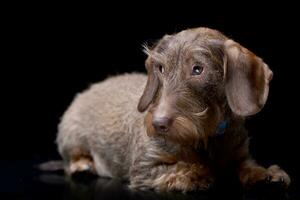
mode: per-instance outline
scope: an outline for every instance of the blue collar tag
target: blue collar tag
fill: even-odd
[[[227,120],[223,120],[225,121],[220,122],[217,127],[216,131],[216,135],[219,136],[224,135],[225,132],[228,125],[228,121]]]

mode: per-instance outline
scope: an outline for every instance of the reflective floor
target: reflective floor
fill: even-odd
[[[247,200],[262,199],[297,199],[298,192],[298,188],[295,183],[291,187],[287,193],[282,191],[276,185],[265,188],[258,188],[252,191],[244,192],[239,185],[232,183],[222,183],[218,185],[210,191],[182,194],[177,192],[169,193],[158,193],[151,191],[144,191],[136,192],[130,191],[127,187],[127,183],[112,179],[96,178],[95,177],[71,179],[63,175],[63,173],[46,173],[36,170],[32,161],[1,161],[0,184],[0,192],[9,199],[31,199],[35,200],[40,199],[71,200],[97,200],[116,199],[120,200],[124,199],[137,200],[164,199],[177,200],[182,199],[187,200],[192,199],[203,200],[212,199],[243,199]]]

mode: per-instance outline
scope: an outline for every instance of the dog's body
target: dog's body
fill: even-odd
[[[268,96],[268,84],[272,77],[272,73],[262,60],[243,47],[216,31],[204,28],[186,30],[171,36],[166,36],[151,50],[146,51],[149,57],[146,62],[148,77],[141,74],[129,74],[113,77],[94,85],[84,93],[78,95],[62,119],[57,140],[60,152],[65,162],[66,172],[70,174],[87,170],[105,177],[115,177],[129,179],[131,188],[153,188],[159,190],[172,190],[189,191],[199,189],[207,189],[219,175],[223,173],[229,168],[236,172],[245,187],[251,186],[258,182],[265,181],[282,182],[284,186],[288,186],[290,182],[288,175],[276,165],[266,169],[258,165],[252,160],[248,150],[248,137],[243,125],[245,117],[257,113],[263,106]]]
[[[150,140],[146,133],[143,123],[145,114],[138,112],[136,106],[144,88],[147,79],[146,75],[138,74],[129,74],[110,78],[100,83],[93,85],[89,90],[82,94],[79,94],[65,115],[59,128],[60,131],[58,137],[59,151],[67,161],[70,159],[70,153],[74,150],[84,155],[88,158],[92,156],[97,174],[101,176],[108,177],[129,178],[129,170],[134,160],[144,154],[144,147],[137,144],[148,144]]]

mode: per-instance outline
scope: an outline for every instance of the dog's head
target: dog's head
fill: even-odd
[[[272,73],[266,64],[258,57],[244,47],[223,35],[219,32],[208,28],[198,28],[183,31],[177,34],[164,36],[152,49],[144,48],[148,56],[146,63],[146,68],[148,72],[148,80],[144,91],[138,105],[138,110],[142,112],[148,109],[145,119],[148,136],[161,135],[171,140],[183,144],[192,144],[209,135],[214,134],[216,128],[219,122],[224,120],[228,107],[232,115],[243,117],[252,115],[260,111],[264,105],[268,96],[269,82],[272,77]]]

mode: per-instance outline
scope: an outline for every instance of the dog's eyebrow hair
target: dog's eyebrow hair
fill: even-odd
[[[157,61],[161,63],[165,63],[165,55],[164,57],[163,53],[158,53],[149,49],[147,45],[143,45],[143,49],[144,47],[143,51],[145,54]]]

